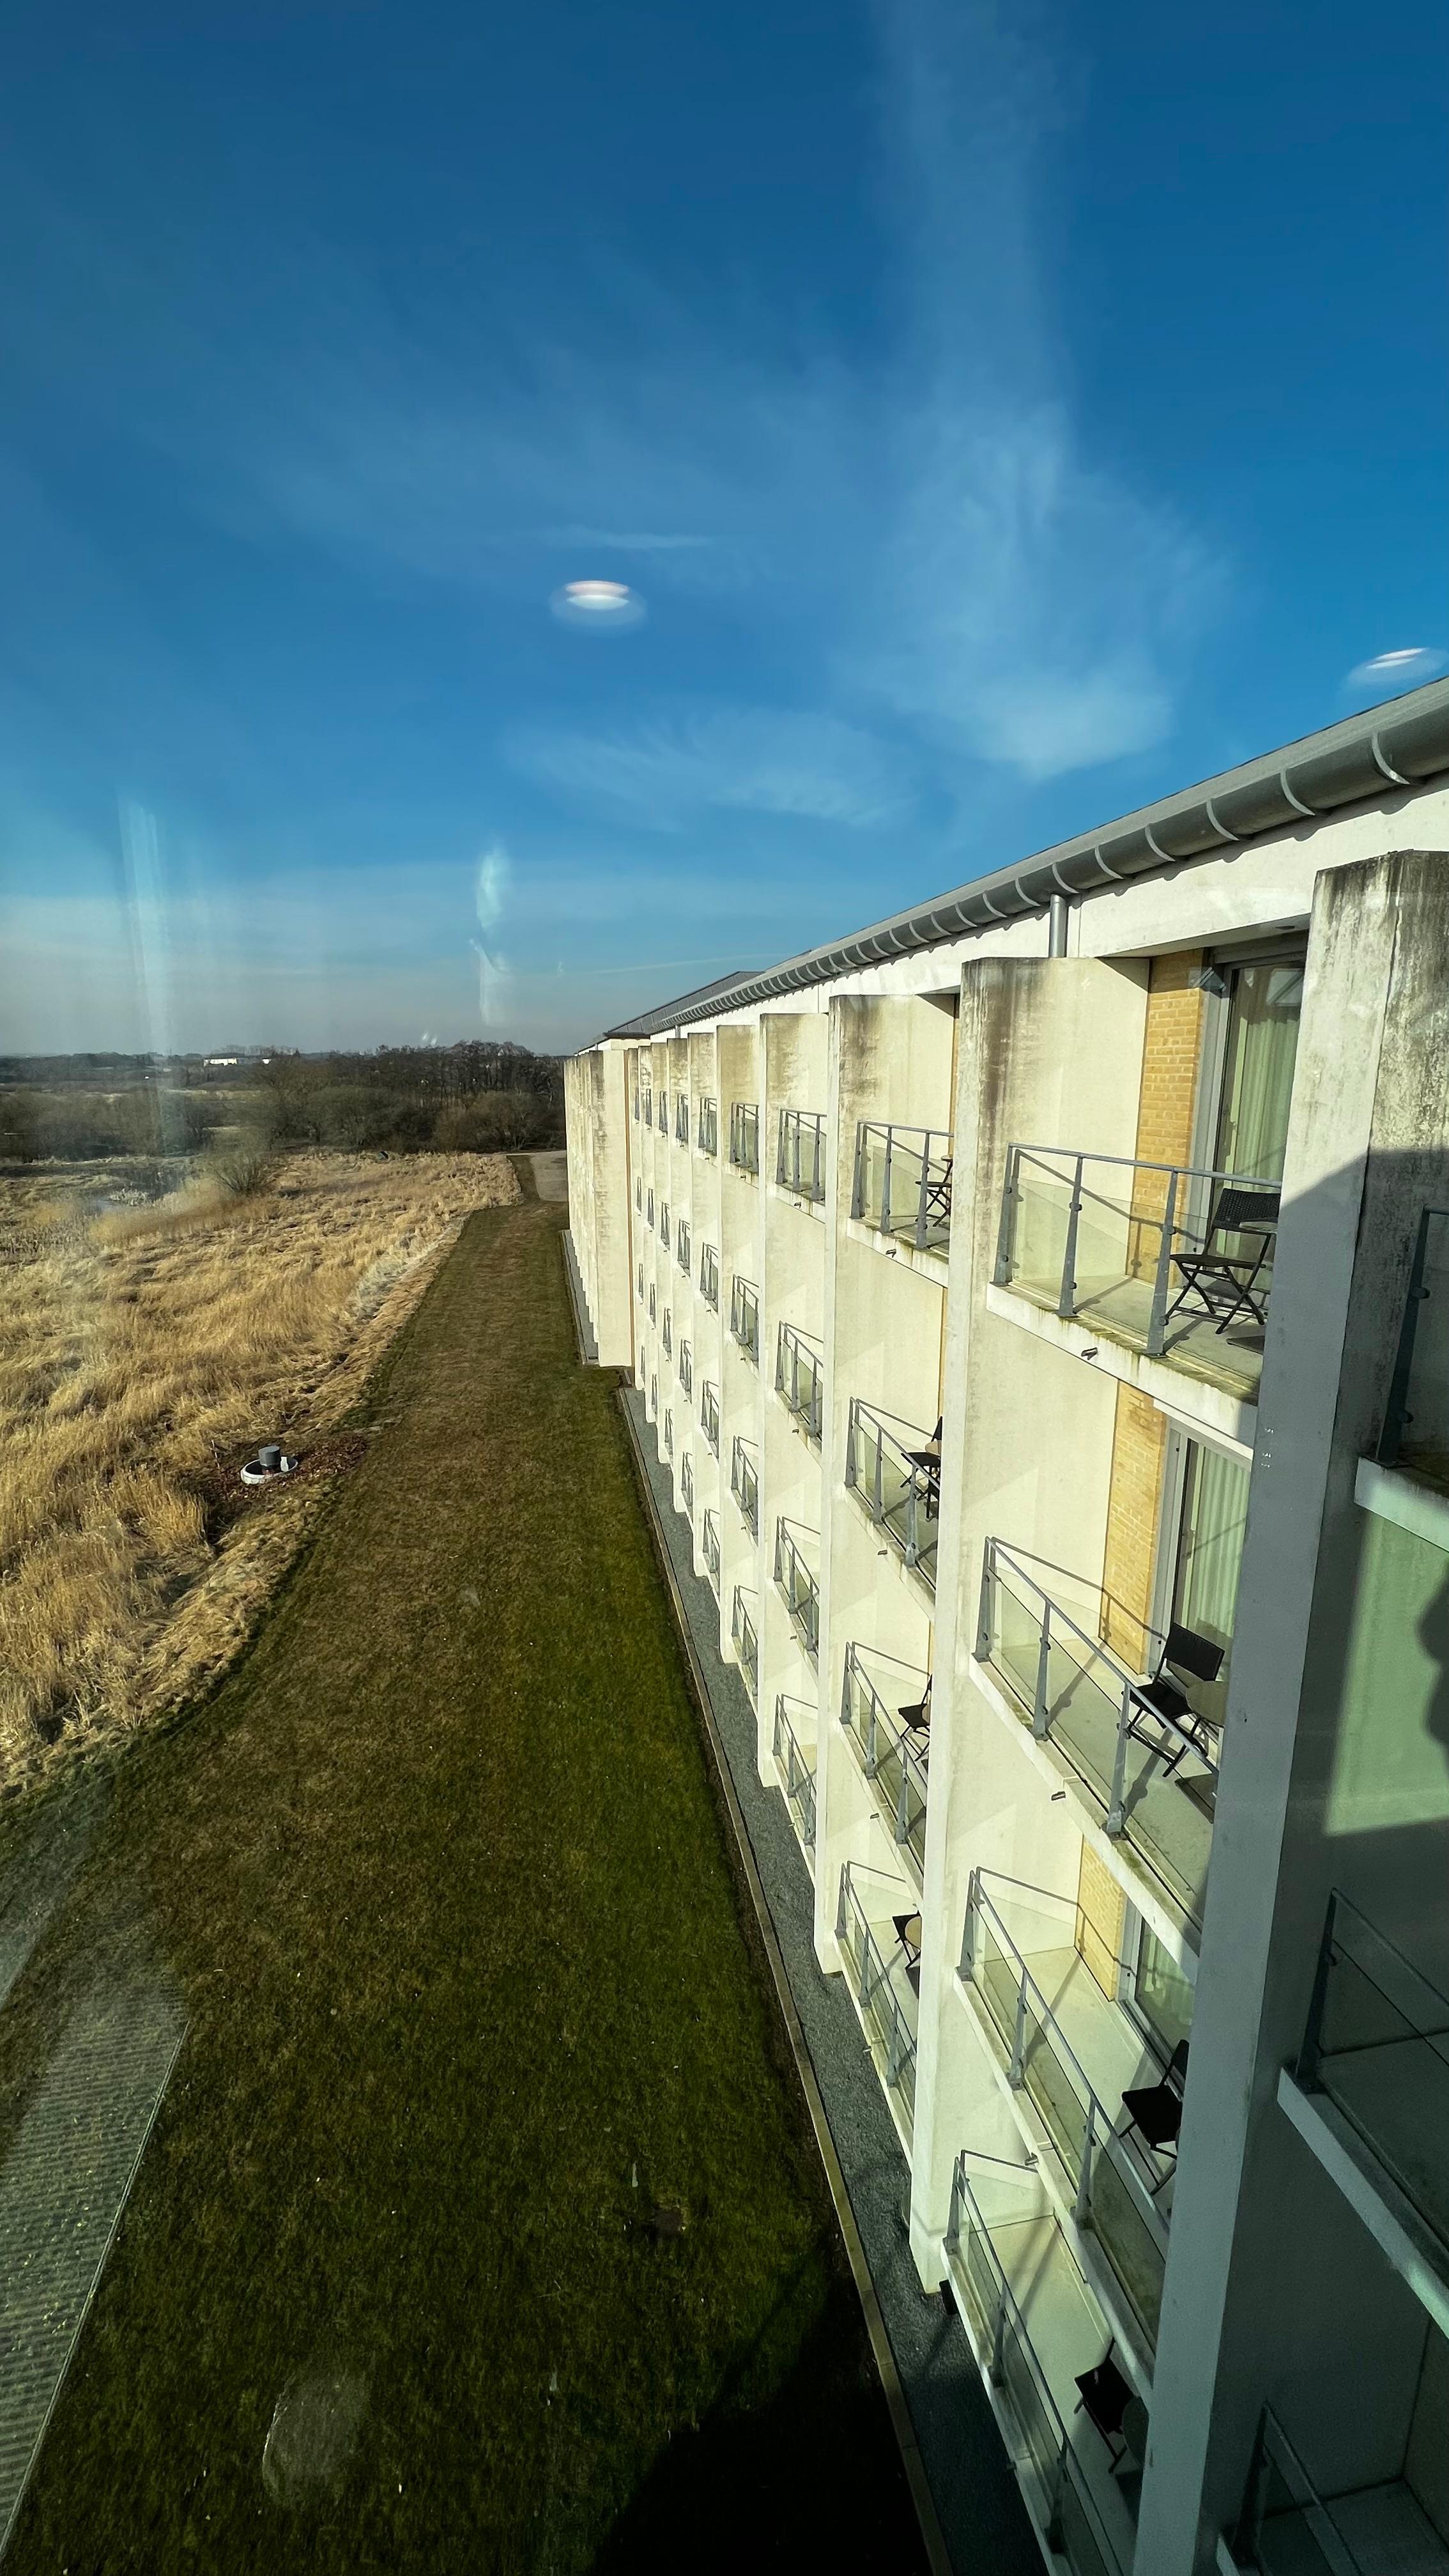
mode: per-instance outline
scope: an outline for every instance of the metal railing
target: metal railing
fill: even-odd
[[[663,1416],[663,1427],[664,1447],[666,1456],[672,1460],[674,1453],[674,1443],[672,1419],[672,1412],[667,1407]]]
[[[687,1094],[677,1091],[675,1103],[675,1123],[674,1132],[676,1141],[688,1145],[690,1138],[690,1125],[689,1106]]]
[[[823,1203],[826,1195],[826,1123],[824,1114],[782,1107],[779,1116],[776,1174],[778,1184],[793,1194],[813,1203]]]
[[[759,1291],[753,1283],[735,1273],[732,1283],[730,1310],[730,1328],[732,1336],[750,1359],[758,1366],[760,1344],[759,1325]]]
[[[897,1417],[885,1415],[859,1398],[850,1399],[845,1481],[877,1524],[881,1526],[908,1566],[916,1569],[934,1593],[938,1524],[939,1475],[908,1457],[907,1448],[925,1450],[931,1446],[931,1434]],[[896,1432],[908,1435],[903,1443]]]
[[[657,1418],[658,1411],[657,1376],[651,1375],[648,1393],[648,1413],[651,1418]]]
[[[1342,1891],[1334,1890],[1329,1899],[1304,2037],[1294,2072],[1304,2089],[1326,2095],[1449,2254],[1449,2001]]]
[[[791,1705],[813,1716],[807,1702],[790,1702],[783,1693],[777,1695],[774,1714],[773,1753],[783,1776],[784,1794],[806,1853],[813,1854],[816,1834],[816,1785],[813,1764],[808,1761],[789,1718]]]
[[[651,1325],[655,1324],[657,1320],[657,1291],[655,1285],[652,1281],[648,1288],[648,1312]]]
[[[672,1357],[673,1344],[672,1337],[672,1310],[667,1304],[663,1311],[661,1334],[663,1352],[666,1358]]]
[[[1116,2126],[1123,2113],[1103,2102],[1082,2068],[996,1904],[986,1892],[980,1867],[972,1870],[960,1967],[992,2029],[1010,2085],[1029,2099],[1069,2179],[1076,2225],[1095,2237],[1151,2353],[1156,2340],[1170,2230],[1152,2196],[1171,2168],[1166,2163],[1145,2180]],[[1023,1899],[1051,1894],[1022,1886]]]
[[[697,1130],[697,1143],[700,1151],[707,1154],[717,1156],[718,1150],[718,1103],[713,1098],[701,1097],[698,1103]]]
[[[882,1696],[868,1670],[862,1649],[853,1641],[847,1645],[840,1717],[863,1773],[875,1793],[877,1805],[899,1848],[910,1857],[918,1882],[924,1875],[929,1763],[927,1736],[917,1742],[894,1706]],[[872,1655],[871,1660],[910,1675],[918,1705],[924,1693],[925,1679],[893,1658]]]
[[[671,1246],[670,1204],[661,1201],[659,1217],[659,1234],[664,1249],[668,1251]]]
[[[791,1414],[801,1423],[809,1439],[819,1446],[823,1430],[823,1355],[808,1344],[800,1329],[782,1321],[777,1332],[776,1387]]]
[[[717,1310],[719,1302],[719,1271],[718,1254],[715,1247],[707,1243],[701,1247],[699,1277],[700,1291],[707,1304]]]
[[[688,1220],[682,1217],[678,1221],[675,1232],[675,1248],[679,1269],[688,1277],[691,1267],[691,1228]]]
[[[651,1231],[655,1231],[655,1196],[652,1187],[647,1192],[646,1210],[647,1224]]]
[[[707,1578],[718,1602],[720,1593],[721,1561],[718,1513],[706,1506],[702,1518],[702,1542]]]
[[[1217,1201],[1224,1188],[1277,1198],[1280,1183],[1209,1167],[1177,1166],[1053,1147],[1012,1144],[1008,1151],[994,1275],[998,1287],[1020,1282],[1053,1299],[1058,1316],[1070,1319],[1087,1299],[1104,1296],[1130,1282],[1152,1283],[1143,1348],[1147,1357],[1163,1356],[1175,1255],[1201,1256],[1207,1247]],[[1258,1240],[1273,1228],[1266,1220],[1263,1227],[1217,1239],[1217,1249]],[[1116,1171],[1132,1176],[1111,1195],[1106,1182],[1088,1182],[1088,1167],[1095,1174]],[[1267,1301],[1272,1265],[1266,1262],[1253,1290],[1260,1307]]]
[[[758,1470],[742,1435],[736,1434],[733,1441],[730,1468],[730,1489],[750,1534],[757,1537],[759,1522],[759,1497]]]
[[[1129,1748],[1136,1743],[1147,1766],[1156,1757],[1173,1766],[1189,1755],[1208,1777],[1208,1798],[1216,1791],[1217,1765],[1202,1724],[1187,1728],[1152,1704],[1143,1687],[1100,1637],[1093,1637],[1055,1601],[1023,1563],[995,1537],[985,1545],[976,1655],[999,1672],[1028,1712],[1033,1736],[1052,1743],[1104,1810],[1105,1830],[1115,1838],[1127,1834],[1140,1849],[1147,1831],[1145,1820],[1126,1811]]]
[[[635,1175],[634,1195],[636,1210],[642,1214],[643,1204],[643,1188],[642,1175]]]
[[[636,1293],[638,1301],[642,1304],[644,1297],[644,1276],[642,1262],[637,1266],[636,1277]]]
[[[818,1654],[819,1630],[819,1579],[807,1562],[786,1519],[782,1516],[777,1520],[774,1559],[774,1579],[787,1607],[793,1625],[809,1658],[814,1662]],[[810,1533],[815,1539],[818,1548],[818,1533]]]
[[[632,1114],[634,1119],[637,1123],[640,1118],[640,1092],[637,1083],[633,1086],[632,1097]]]
[[[1272,2410],[1265,2408],[1261,2417],[1241,2515],[1229,2544],[1238,2569],[1272,2571],[1291,2567],[1295,2576],[1380,2576],[1385,2561],[1375,2553],[1371,2561],[1362,2556],[1346,2536],[1329,2503],[1324,2501]]]
[[[1425,1206],[1417,1229],[1395,1362],[1377,1454],[1378,1464],[1414,1466],[1440,1483],[1449,1482],[1449,1210]]]
[[[667,1089],[661,1088],[657,1095],[656,1109],[657,1131],[666,1135],[668,1126],[667,1097]]]
[[[680,1483],[685,1512],[692,1526],[695,1498],[694,1474],[692,1457],[687,1448],[681,1464]]]
[[[759,1170],[759,1111],[756,1103],[736,1102],[731,1105],[728,1160],[735,1168],[757,1175]]]
[[[640,1096],[643,1123],[653,1125],[653,1102],[652,1091],[646,1087],[641,1090]]]
[[[953,1138],[950,1132],[862,1121],[858,1123],[851,1215],[883,1232],[914,1244],[918,1248],[942,1249],[949,1243],[952,1199]]]
[[[719,1414],[719,1394],[717,1385],[706,1380],[703,1385],[701,1395],[700,1418],[707,1442],[712,1451],[718,1456],[720,1435]]]
[[[693,1355],[691,1343],[686,1339],[681,1339],[678,1352],[677,1373],[681,1389],[686,1398],[691,1398],[693,1391]]]
[[[743,1586],[736,1585],[733,1598],[731,1634],[742,1677],[752,1703],[757,1702],[758,1684],[758,1637],[754,1619],[747,1605]]]
[[[912,2131],[915,2102],[916,2039],[891,1980],[890,1967],[854,1885],[850,1863],[841,1873],[835,1930],[858,2009],[887,2095],[893,2099],[908,2138]]]
[[[964,2151],[955,2165],[946,2241],[947,2260],[981,2364],[1016,2420],[1036,2511],[1054,2553],[1065,2558],[1075,2576],[1125,2576],[1126,2565],[1097,2507],[984,2218],[972,2192]]]

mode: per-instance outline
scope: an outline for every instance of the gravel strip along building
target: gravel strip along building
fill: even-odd
[[[757,1717],[759,1774],[783,1799],[814,1881],[816,1955],[853,1997],[910,2169],[910,2240],[924,2295],[945,2285],[965,2326],[1049,2565],[1092,2576],[1245,2569],[1449,2569],[1449,681],[1350,720],[769,971],[728,978],[608,1033],[567,1067],[572,1253],[600,1360],[631,1375]]]

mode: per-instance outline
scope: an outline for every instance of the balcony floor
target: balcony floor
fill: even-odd
[[[1375,2576],[1449,2576],[1449,2551],[1403,2480],[1327,2501],[1330,2519],[1352,2551],[1355,2565]],[[1265,2576],[1319,2576],[1326,2563],[1320,2545],[1305,2527],[1304,2515],[1294,2511],[1265,2521],[1259,2544],[1259,2560]]]
[[[1449,2104],[1449,2070],[1441,2048],[1419,2037],[1322,2058],[1318,2072],[1324,2092],[1363,2139],[1449,2251],[1449,2137],[1446,2133],[1446,2108]]]
[[[1211,1777],[1187,1755],[1170,1776],[1151,1747],[1132,1739],[1128,1747],[1123,1796],[1124,1838],[1188,1920],[1200,1925],[1212,1842]],[[1049,1744],[1054,1743],[1069,1771],[1084,1782],[1105,1814],[1112,1780],[1118,1725],[1117,1705],[1061,1646],[1052,1645],[1048,1676]],[[1032,1615],[1013,1603],[1017,1618],[1004,1641],[994,1642],[988,1663],[1015,1701],[1028,1727],[1036,1679],[1037,1631]]]
[[[987,2231],[1023,2319],[1037,2361],[1048,2386],[1089,2491],[1124,2567],[1131,2565],[1136,2524],[1129,2501],[1137,2483],[1130,2470],[1120,2479],[1114,2474],[1106,2445],[1078,2409],[1077,2377],[1101,2361],[1108,2346],[1108,2328],[1055,2218],[1046,2215],[1022,2220],[990,2218]]]
[[[1125,2089],[1159,2079],[1160,2062],[1123,2007],[1105,1994],[1080,1953],[1061,1937],[1063,1928],[1032,1917],[1027,1907],[1016,1908],[992,1892],[992,1899],[1010,1935],[1014,1939],[1058,2027],[1100,2101],[1115,2114]],[[1040,1934],[1055,1931],[1055,1940],[1043,1940]]]
[[[1161,1363],[1245,1401],[1256,1402],[1263,1368],[1263,1330],[1246,1325],[1221,1332],[1203,1317],[1175,1317],[1168,1327]],[[1142,1355],[1146,1350],[1153,1295],[1151,1280],[1120,1276],[1081,1281],[1072,1320]],[[1055,1314],[1058,1305],[1059,1277],[1044,1278],[1018,1272],[1007,1285],[1029,1302]]]

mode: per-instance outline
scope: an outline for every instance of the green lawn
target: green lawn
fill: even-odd
[[[88,1962],[138,1944],[164,1962],[186,1998],[190,2031],[7,2557],[6,2572],[204,2569],[544,2571],[652,2566],[921,2564],[918,2540],[813,2146],[736,1886],[609,1378],[578,1367],[560,1267],[560,1209],[534,1203],[475,1216],[368,1396],[378,1431],[251,1650],[205,1709],[120,1761],[79,1888],[0,2020],[0,2130],[7,2136]],[[366,2404],[346,2474],[280,2504],[262,2483],[262,2447],[282,2388],[319,2371],[362,2391]],[[642,2223],[656,2202],[684,2208],[684,2235],[659,2242]]]

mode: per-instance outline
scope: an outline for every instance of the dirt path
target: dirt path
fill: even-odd
[[[919,2565],[914,2526],[819,2173],[748,1942],[608,1375],[577,1366],[558,1251],[559,1207],[536,1201],[474,1217],[371,1389],[369,1447],[243,1662],[208,1709],[126,1759],[61,1921],[39,1940],[0,2019],[0,2154],[9,2155],[96,1964],[134,1936],[173,1984],[188,2034],[6,2557],[6,2576],[45,2570],[487,2571],[554,2576],[686,2561],[696,2569],[771,2562]]]

